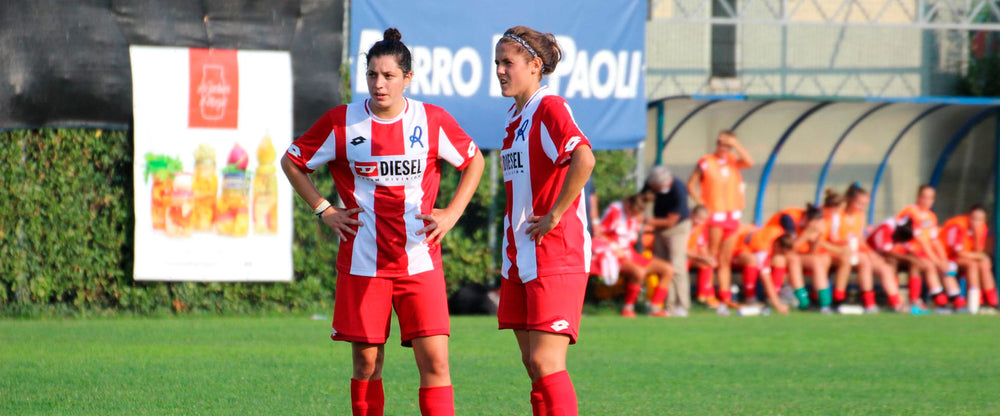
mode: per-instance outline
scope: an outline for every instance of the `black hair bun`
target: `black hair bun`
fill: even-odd
[[[383,36],[383,40],[392,40],[401,41],[402,36],[400,31],[395,28],[389,28],[384,31]]]

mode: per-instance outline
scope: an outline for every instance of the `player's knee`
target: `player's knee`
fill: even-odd
[[[430,376],[441,377],[448,376],[450,371],[447,358],[441,359],[435,358],[427,360],[424,366],[422,366],[421,370],[424,376]]]
[[[381,374],[381,364],[374,360],[355,360],[354,365],[354,371],[353,378],[360,380],[368,380],[380,378]]]

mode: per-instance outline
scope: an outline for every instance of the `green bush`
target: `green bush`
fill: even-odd
[[[133,153],[130,132],[74,129],[9,131],[0,134],[0,252],[0,316],[16,316],[199,313],[296,313],[330,311],[335,287],[336,234],[316,220],[307,204],[295,197],[293,251],[294,283],[238,283],[136,282],[132,279],[133,199],[132,189]],[[499,241],[490,242],[491,234],[499,240],[504,205],[502,173],[491,187],[489,167],[461,221],[441,244],[450,293],[467,282],[494,284],[499,274]],[[603,206],[634,191],[632,172],[635,162],[630,151],[598,152],[594,179]],[[461,174],[444,165],[438,207],[448,204]],[[335,201],[332,178],[324,167],[311,176],[319,190]]]

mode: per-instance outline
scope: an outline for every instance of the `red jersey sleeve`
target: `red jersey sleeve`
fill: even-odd
[[[601,230],[604,235],[611,235],[616,233],[615,226],[622,214],[621,210],[614,204],[612,204],[607,207],[601,220],[600,227]]]
[[[546,152],[557,166],[568,163],[573,152],[580,146],[591,146],[589,141],[576,124],[569,105],[564,98],[554,95],[544,97],[540,103],[540,120],[544,127],[543,132],[543,146],[554,146],[554,152]]]
[[[438,158],[446,161],[461,171],[473,160],[479,149],[469,135],[464,131],[453,117],[443,109],[436,106],[425,104],[429,125],[438,125]]]
[[[343,136],[343,127],[347,106],[343,105],[330,110],[318,119],[309,130],[295,140],[288,148],[285,153],[292,162],[305,172],[310,173],[324,164],[336,159],[344,153],[343,146],[338,146],[337,131]],[[344,141],[343,137],[339,137],[340,142]]]

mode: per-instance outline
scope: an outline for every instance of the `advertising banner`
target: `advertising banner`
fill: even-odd
[[[256,50],[285,50],[290,52],[293,64],[295,116],[295,131],[300,134],[328,109],[343,102],[343,90],[340,74],[343,45],[344,1],[318,0],[2,0],[0,4],[0,99],[0,129],[79,127],[130,129],[132,124],[132,98],[129,53],[130,45]]]
[[[646,2],[639,0],[608,1],[588,0],[477,2],[442,0],[432,2],[361,0],[351,2],[351,27],[350,46],[353,101],[368,98],[365,53],[374,42],[380,40],[386,27],[398,27],[412,53],[414,75],[407,94],[415,99],[445,107],[482,148],[499,149],[505,115],[514,100],[502,97],[495,73],[494,46],[507,27],[522,25],[556,35],[564,57],[552,74],[542,81],[569,101],[577,121],[596,149],[614,149],[635,148],[646,134],[644,68]]]
[[[173,281],[292,281],[292,189],[279,170],[278,157],[292,139],[292,78],[290,53],[283,51],[255,51],[144,46],[130,46],[134,122],[135,280]]]

